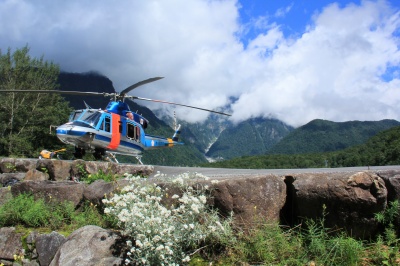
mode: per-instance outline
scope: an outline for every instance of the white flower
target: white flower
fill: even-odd
[[[200,195],[199,198],[200,202],[204,204],[205,204],[207,199],[206,198],[204,195]]]
[[[164,249],[165,248],[164,245],[160,245],[155,249],[158,251],[160,251]]]
[[[225,231],[225,229],[219,221],[216,221],[216,223],[220,228],[222,231]]]
[[[127,238],[127,245],[130,249],[126,254],[128,257],[127,262],[135,261],[141,265],[148,265],[149,261],[154,259],[160,261],[160,265],[174,265],[185,264],[190,261],[190,256],[183,253],[179,254],[183,247],[189,243],[195,243],[205,238],[217,230],[224,229],[223,225],[219,222],[219,218],[216,213],[209,213],[211,219],[207,219],[203,223],[199,223],[199,213],[207,212],[205,206],[207,199],[204,193],[208,186],[203,186],[187,187],[187,180],[201,177],[208,178],[199,174],[185,173],[167,181],[177,185],[184,193],[180,196],[174,194],[171,199],[178,199],[173,206],[162,206],[161,199],[167,197],[167,189],[161,187],[154,183],[142,182],[143,178],[136,176],[129,175],[130,185],[122,189],[122,193],[114,195],[111,199],[104,199],[105,208],[104,212],[115,215],[118,219],[118,223],[121,227],[121,231]]]
[[[199,213],[199,209],[197,204],[193,204],[192,203],[191,208],[195,213]]]
[[[161,239],[161,237],[157,235],[153,237],[153,241],[155,242],[159,242]]]
[[[190,260],[190,258],[191,257],[187,256],[183,258],[182,261],[183,262],[189,262]]]
[[[135,246],[141,247],[139,248],[143,247],[143,245],[141,241],[140,240],[136,240],[135,244],[137,245]]]

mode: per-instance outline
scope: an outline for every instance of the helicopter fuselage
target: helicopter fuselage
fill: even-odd
[[[135,113],[131,119],[122,115],[110,112],[106,110],[92,109],[75,110],[71,115],[68,123],[62,125],[56,128],[56,136],[64,143],[76,146],[76,148],[99,153],[104,155],[107,151],[109,153],[138,156],[145,150],[166,147],[171,147],[178,144],[183,144],[176,139],[146,135],[144,129],[147,125],[147,120]]]

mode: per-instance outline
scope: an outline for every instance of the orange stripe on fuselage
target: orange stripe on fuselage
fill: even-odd
[[[111,149],[115,149],[119,146],[121,137],[121,133],[119,132],[120,120],[120,115],[112,113],[111,114],[112,117],[111,122],[111,140],[109,145],[107,148]]]

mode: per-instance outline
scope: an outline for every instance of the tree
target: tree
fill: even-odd
[[[67,102],[58,94],[35,93],[1,93],[0,116],[0,153],[1,156],[15,156],[36,157],[41,149],[45,148],[49,149],[57,147],[62,143],[53,135],[49,135],[50,125],[58,125],[66,121],[71,110],[70,109]],[[47,62],[42,57],[38,59],[29,57],[29,49],[27,45],[24,48],[15,50],[12,54],[10,47],[4,55],[0,49],[0,90],[54,90],[57,86],[57,78],[59,74],[59,67],[51,62]]]

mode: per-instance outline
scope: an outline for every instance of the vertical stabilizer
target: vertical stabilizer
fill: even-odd
[[[180,132],[181,125],[179,124],[175,131],[175,132],[172,138],[173,141],[178,141],[181,131]]]

